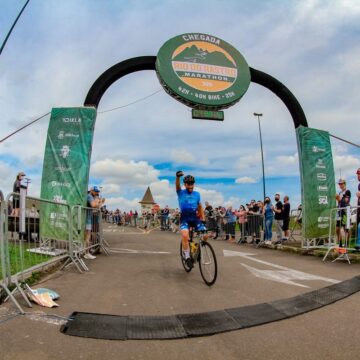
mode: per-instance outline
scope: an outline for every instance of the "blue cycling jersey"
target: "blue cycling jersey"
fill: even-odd
[[[196,191],[189,192],[189,191],[185,189],[183,190],[178,190],[177,192],[179,204],[179,207],[181,211],[181,218],[184,219],[190,220],[194,220],[197,218],[196,213],[197,215],[198,206],[200,203],[200,193]]]

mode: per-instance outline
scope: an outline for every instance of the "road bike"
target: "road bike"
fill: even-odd
[[[211,244],[207,241],[205,232],[203,231],[198,232],[190,228],[189,232],[189,236],[190,256],[192,260],[194,265],[198,262],[202,278],[206,285],[211,286],[214,284],[217,278],[217,262],[215,253]],[[190,272],[192,269],[192,267],[187,266],[182,246],[182,240],[180,246],[180,255],[182,264],[186,272]]]

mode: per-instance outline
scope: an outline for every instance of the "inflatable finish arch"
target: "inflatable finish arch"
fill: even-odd
[[[138,71],[145,70],[155,70],[156,56],[143,56],[125,60],[113,66],[104,72],[93,84],[88,93],[84,102],[84,106],[93,106],[97,108],[103,95],[112,84],[125,75]],[[295,97],[287,87],[273,77],[265,73],[250,67],[251,81],[267,88],[280,98],[286,106],[292,117],[296,129],[301,125],[305,127],[308,126],[305,114],[301,106]]]

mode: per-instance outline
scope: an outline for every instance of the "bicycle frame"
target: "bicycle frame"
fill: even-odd
[[[204,232],[197,232],[192,228],[190,228],[189,233],[189,240],[190,254],[195,264],[198,261],[199,257],[201,244],[206,240],[202,239],[204,238]],[[195,244],[196,250],[194,247]]]

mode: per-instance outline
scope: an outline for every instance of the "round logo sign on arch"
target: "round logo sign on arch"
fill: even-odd
[[[159,80],[166,92],[179,101],[195,109],[216,110],[227,108],[238,102],[248,89],[251,79],[249,66],[242,55],[231,45],[223,40],[211,35],[195,33],[187,33],[168,40],[159,50],[156,61],[156,69]]]

